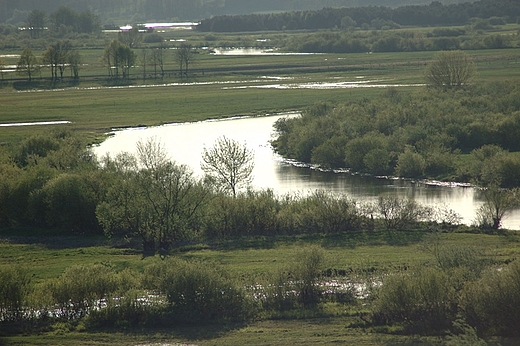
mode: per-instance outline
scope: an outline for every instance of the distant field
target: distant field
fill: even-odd
[[[289,89],[257,88],[261,85],[319,82],[340,82],[375,81],[390,84],[419,84],[423,82],[422,74],[425,65],[434,55],[433,51],[416,53],[336,54],[262,56],[217,56],[201,54],[193,66],[193,73],[188,80],[173,76],[163,79],[131,80],[131,85],[111,86],[104,80],[89,80],[72,86],[66,83],[56,86],[55,90],[35,91],[39,84],[29,85],[19,82],[14,84],[25,91],[15,91],[10,83],[3,82],[0,92],[0,123],[9,123],[43,121],[72,121],[68,127],[85,133],[93,140],[114,127],[145,125],[149,126],[172,122],[195,121],[205,119],[247,114],[260,114],[300,109],[321,101],[339,102],[381,93],[382,88],[320,89]],[[477,82],[520,78],[520,49],[468,51],[477,63],[478,74]],[[39,126],[25,127],[4,127],[0,132],[0,142],[16,142],[29,135],[44,130]],[[102,71],[98,56],[103,50],[88,50],[85,59],[96,68],[80,72],[87,75],[90,71]],[[132,75],[139,76],[136,68]]]

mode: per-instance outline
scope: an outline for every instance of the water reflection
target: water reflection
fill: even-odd
[[[297,167],[285,161],[271,150],[269,142],[273,134],[273,123],[279,118],[296,114],[280,114],[275,116],[239,118],[224,120],[165,125],[151,128],[128,129],[115,132],[113,136],[94,149],[95,155],[102,156],[106,154],[114,155],[122,151],[135,152],[136,143],[140,140],[145,140],[150,137],[157,137],[169,152],[172,159],[179,163],[189,165],[197,176],[202,176],[200,161],[204,146],[212,146],[217,138],[223,135],[243,143],[255,152],[254,187],[260,189],[269,188],[281,195],[288,193],[306,194],[321,189],[346,195],[357,201],[363,202],[376,200],[381,194],[389,194],[393,196],[412,198],[424,205],[437,206],[445,205],[462,216],[465,223],[470,224],[475,217],[475,212],[482,203],[478,190],[470,187],[457,186],[453,187],[431,185],[421,182],[415,182],[398,179],[383,179],[345,173],[324,172],[306,167]],[[504,220],[504,228],[520,229],[520,211],[517,211]]]

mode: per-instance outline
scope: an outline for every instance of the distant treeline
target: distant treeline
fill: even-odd
[[[520,2],[513,0],[483,0],[479,1],[445,5],[440,2],[435,1],[428,5],[412,5],[395,8],[379,6],[371,6],[347,8],[326,8],[316,11],[303,11],[267,14],[258,14],[235,16],[219,16],[203,20],[198,28],[202,31],[225,32],[254,31],[299,30],[333,29],[349,26],[372,28],[374,21],[380,22],[389,27],[394,25],[417,26],[465,25],[473,18],[479,18],[504,17],[507,22],[516,22],[520,16]]]
[[[118,24],[127,24],[133,22],[158,20],[163,21],[188,20],[198,20],[218,15],[229,15],[288,11],[305,10],[315,10],[328,7],[385,6],[394,7],[406,5],[413,5],[428,4],[431,0],[264,0],[260,1],[254,0],[201,0],[197,1],[189,0],[59,0],[23,0],[19,1],[5,0],[0,0],[0,22],[6,22],[10,24],[17,25],[24,22],[28,12],[36,9],[52,12],[63,6],[69,7],[78,12],[91,11],[99,16],[104,23],[119,22]],[[441,0],[443,4],[463,2],[467,0]]]

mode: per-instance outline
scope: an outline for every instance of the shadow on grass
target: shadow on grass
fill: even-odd
[[[54,230],[31,228],[9,228],[5,229],[0,229],[0,240],[6,241],[7,243],[14,244],[39,245],[49,249],[59,249],[76,248],[96,246],[107,245],[108,242],[105,236],[97,235],[87,235],[77,234],[60,230]]]
[[[204,249],[210,249],[228,251],[250,249],[272,249],[278,246],[297,243],[304,245],[320,245],[325,248],[348,248],[353,249],[359,246],[380,246],[384,245],[397,246],[405,246],[416,243],[421,242],[428,232],[424,230],[376,230],[374,231],[352,231],[330,234],[317,233],[313,234],[293,235],[264,236],[244,237],[226,240],[213,241],[208,243],[203,246]],[[179,252],[195,251],[200,244],[195,246],[183,246],[178,249]]]

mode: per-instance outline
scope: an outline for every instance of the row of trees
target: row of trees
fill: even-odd
[[[495,1],[491,0],[482,0],[480,1],[444,5],[439,2],[433,2],[429,5],[413,6],[403,6],[395,8],[377,6],[334,8],[326,8],[316,11],[305,11],[233,16],[217,16],[202,20],[198,28],[202,31],[227,32],[256,31],[303,30],[329,29],[340,28],[347,26],[365,27],[369,28],[373,25],[384,26],[401,25],[420,26],[465,25],[473,18],[487,19],[493,17],[503,17],[510,21],[516,22],[520,14],[520,5],[516,2],[508,0]]]
[[[51,73],[51,80],[56,81],[59,79],[63,79],[65,70],[69,68],[71,73],[71,77],[76,80],[79,79],[79,74],[81,63],[81,57],[78,51],[74,50],[70,41],[59,41],[54,44],[50,45],[43,53],[40,59],[36,56],[30,48],[25,48],[21,54],[17,64],[17,72],[22,75],[27,75],[30,82],[35,75],[40,73],[42,66],[49,66]]]
[[[107,68],[109,78],[120,79],[128,79],[130,75],[130,70],[140,63],[143,68],[143,79],[147,79],[147,67],[152,66],[154,78],[165,75],[166,50],[164,46],[156,48],[141,48],[139,57],[131,46],[122,42],[129,42],[129,38],[123,33],[120,38],[112,41],[106,46],[101,60]],[[63,80],[65,70],[69,68],[73,79],[78,81],[81,64],[81,56],[68,40],[62,40],[50,45],[43,53],[41,59],[37,57],[29,47],[25,48],[21,54],[17,64],[17,70],[18,74],[27,76],[29,81],[39,74],[44,66],[50,68],[51,77],[52,81]],[[197,51],[189,44],[184,43],[175,49],[173,58],[179,65],[179,76],[188,78],[189,69],[196,58]],[[134,46],[136,41],[132,39]],[[4,65],[1,60],[0,65]]]
[[[101,28],[99,17],[90,11],[79,13],[68,7],[61,7],[47,17],[46,11],[35,9],[28,13],[27,20],[26,29],[31,33],[31,37],[36,38],[40,37],[49,24],[51,31],[56,34],[63,35],[69,32],[85,33],[89,34],[100,30]]]
[[[321,32],[297,35],[283,43],[282,49],[293,52],[322,53],[353,53],[376,52],[399,52],[451,50],[496,49],[516,47],[520,44],[520,39],[518,35],[509,36],[488,32],[481,34],[471,28],[466,29],[435,29],[428,33],[424,32],[414,32],[405,30],[399,31],[379,31],[375,32],[359,31],[353,31],[341,32],[337,31]]]
[[[164,66],[167,58],[166,53],[167,51],[162,44],[156,48],[141,48],[139,57],[131,47],[136,44],[136,40],[128,37],[128,35],[122,34],[119,38],[112,41],[105,49],[102,61],[108,69],[108,74],[109,78],[126,79],[130,77],[130,69],[134,67],[138,63],[142,64],[143,80],[147,78],[147,67],[151,65],[155,79],[159,75],[164,78],[165,72]],[[174,50],[174,61],[179,64],[179,76],[188,78],[190,65],[194,62],[197,52],[190,44],[183,43]],[[128,44],[123,43],[128,42]]]

